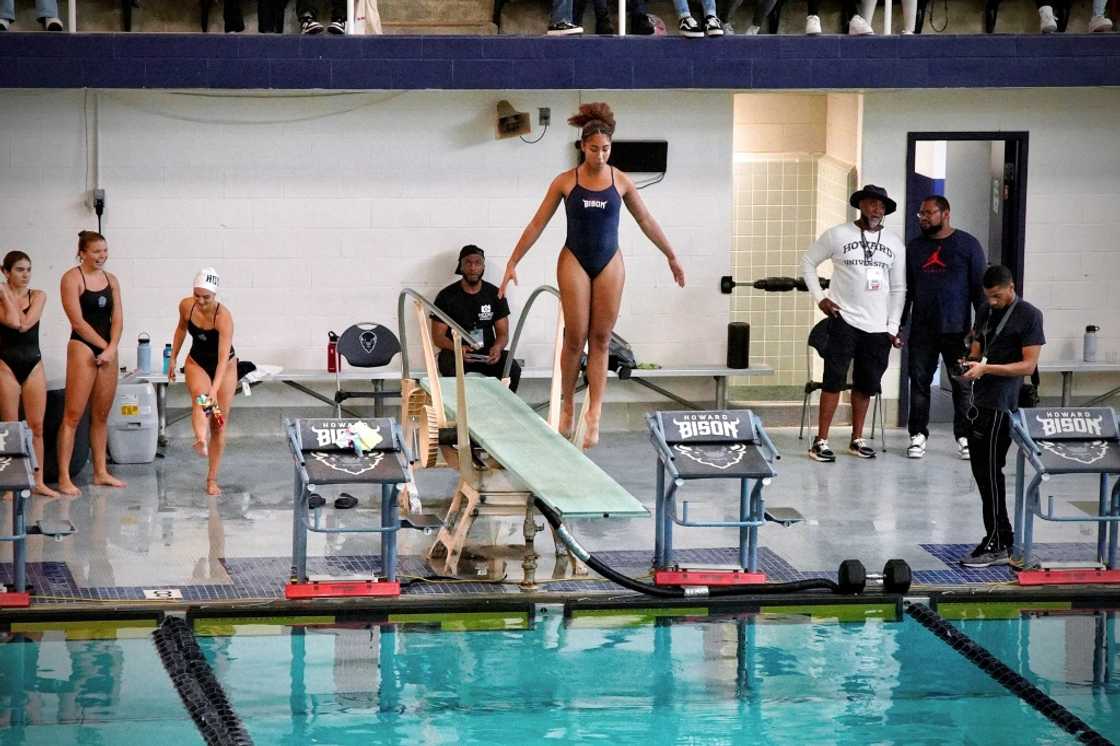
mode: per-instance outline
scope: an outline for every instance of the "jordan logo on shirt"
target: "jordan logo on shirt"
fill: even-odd
[[[942,247],[939,245],[921,267],[922,271],[931,271],[948,269],[947,265],[941,257],[941,251]]]
[[[594,208],[605,209],[607,206],[607,200],[595,200],[583,199],[583,205],[585,209]]]

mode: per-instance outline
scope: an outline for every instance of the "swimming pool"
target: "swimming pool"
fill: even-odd
[[[1070,737],[910,619],[896,620],[894,605],[856,607],[767,607],[763,613],[717,614],[704,609],[592,610],[544,613],[400,614],[369,621],[322,617],[276,620],[195,618],[193,624],[203,652],[256,744],[460,743],[487,744],[555,742],[676,743],[1072,743]],[[78,641],[45,629],[13,630],[0,650],[0,716],[13,725],[2,737],[5,743],[201,743],[143,628],[110,638]],[[1120,734],[1120,661],[1116,612],[970,605],[942,608],[947,618],[1104,735]]]

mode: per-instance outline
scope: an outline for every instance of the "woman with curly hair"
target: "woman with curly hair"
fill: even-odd
[[[550,185],[542,203],[524,231],[509,260],[499,289],[503,298],[509,282],[517,283],[516,266],[542,234],[561,202],[566,206],[567,238],[558,258],[557,273],[565,328],[561,361],[562,399],[560,431],[570,437],[574,423],[574,394],[579,371],[580,357],[586,344],[588,351],[587,375],[589,402],[582,445],[586,450],[598,442],[599,424],[606,379],[609,340],[619,312],[625,273],[618,237],[620,209],[624,203],[647,238],[664,254],[677,285],[684,287],[685,275],[666,236],[645,206],[631,178],[608,164],[616,121],[608,104],[599,102],[581,105],[578,113],[567,121],[581,130],[581,150],[585,159],[580,165],[557,176]]]

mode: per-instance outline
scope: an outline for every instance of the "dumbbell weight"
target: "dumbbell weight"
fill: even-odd
[[[838,583],[842,593],[852,595],[865,593],[870,583],[872,591],[893,594],[908,592],[912,582],[912,573],[908,564],[902,559],[891,559],[884,566],[882,574],[868,574],[861,561],[853,559],[842,561],[838,571]]]

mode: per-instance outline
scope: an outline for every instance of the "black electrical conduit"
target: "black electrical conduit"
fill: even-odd
[[[153,634],[153,639],[161,660],[182,700],[208,746],[252,746],[252,741],[207,662],[188,624],[179,617],[167,617]]]
[[[1000,661],[983,647],[927,606],[920,603],[905,603],[905,612],[915,620],[1030,706],[1082,743],[1097,746],[1113,746],[1111,742],[1022,676]]]
[[[830,579],[820,578],[781,583],[771,583],[736,586],[704,586],[662,587],[638,581],[615,570],[583,548],[568,531],[554,510],[538,498],[535,502],[537,508],[574,556],[578,558],[603,577],[627,589],[652,596],[665,598],[746,596],[766,594],[779,594],[822,589],[837,593],[841,592],[839,585]]]

